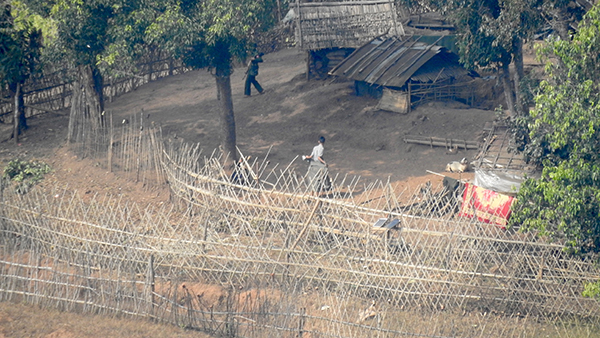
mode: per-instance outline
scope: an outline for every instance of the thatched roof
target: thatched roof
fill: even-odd
[[[316,50],[330,48],[357,48],[377,36],[387,33],[397,35],[404,34],[401,23],[397,21],[394,2],[389,0],[379,0],[377,1],[314,2],[296,3],[296,10],[299,14],[299,23],[296,27],[296,40],[300,48],[304,50]]]
[[[455,28],[451,22],[445,17],[439,13],[435,12],[430,12],[424,13],[410,15],[404,25],[419,29],[442,30],[454,30]]]

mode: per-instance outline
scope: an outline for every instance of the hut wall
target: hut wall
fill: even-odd
[[[402,26],[397,20],[394,3],[389,1],[348,1],[344,2],[313,2],[296,4],[299,11],[299,23],[296,27],[296,39],[300,48],[304,50],[315,50],[346,47],[357,48],[373,38],[388,32],[399,35],[403,33]]]
[[[329,76],[328,73],[355,50],[352,48],[331,48],[329,49],[325,49],[313,51],[309,51],[310,60],[309,64],[311,77],[320,78],[325,78]]]
[[[383,87],[378,85],[374,85],[363,81],[355,81],[355,92],[357,96],[369,96],[377,99],[382,97],[383,91]]]
[[[401,91],[393,90],[385,88],[382,96],[377,107],[378,109],[405,114],[409,113],[410,107],[410,103],[409,96],[407,91]]]
[[[462,79],[449,79],[433,83],[409,83],[410,101],[411,105],[419,104],[432,101],[457,101],[470,106],[474,106],[475,96],[475,80],[468,78]]]

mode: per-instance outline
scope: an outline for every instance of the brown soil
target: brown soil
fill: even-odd
[[[271,167],[277,163],[284,167],[298,156],[310,153],[320,134],[326,137],[325,156],[333,175],[361,176],[364,183],[380,180],[396,182],[411,189],[427,181],[439,182],[441,177],[427,173],[426,170],[443,173],[447,162],[475,156],[475,151],[461,151],[452,155],[443,147],[433,147],[404,143],[405,135],[419,135],[471,140],[480,138],[484,123],[494,120],[494,111],[473,109],[456,102],[432,102],[420,105],[407,115],[377,110],[378,100],[354,95],[352,82],[335,79],[306,81],[304,54],[295,49],[286,49],[265,56],[257,78],[266,90],[262,96],[253,91],[252,98],[243,97],[243,69],[237,69],[231,77],[237,132],[237,144],[244,154],[262,159],[272,147],[269,157]],[[165,135],[201,145],[208,155],[219,145],[219,116],[214,79],[208,71],[195,71],[150,83],[107,104],[107,110],[113,114],[115,123],[140,115],[161,126]],[[141,203],[162,202],[167,198],[163,192],[151,195],[139,186],[130,182],[117,173],[109,173],[97,162],[86,160],[82,161],[68,151],[65,145],[68,112],[49,114],[28,120],[30,127],[17,145],[8,138],[0,143],[0,157],[4,164],[16,157],[45,159],[55,170],[47,179],[47,183],[64,185],[88,195],[108,193],[122,196]],[[298,157],[292,165],[302,173],[305,169],[305,165]],[[471,174],[447,174],[469,180]],[[9,126],[4,125],[2,135],[10,135]]]
[[[267,91],[262,95],[253,94],[249,99],[243,96],[244,69],[236,69],[231,79],[236,120],[238,146],[245,155],[263,158],[271,147],[269,157],[271,167],[277,163],[284,167],[298,156],[310,153],[320,134],[326,137],[325,156],[333,175],[361,176],[365,185],[375,180],[389,180],[410,191],[428,180],[437,185],[442,177],[425,172],[429,170],[457,178],[472,179],[472,173],[458,174],[443,173],[447,162],[475,156],[475,151],[460,151],[456,154],[449,154],[446,148],[409,144],[402,141],[406,135],[419,135],[471,140],[480,138],[484,123],[494,120],[494,111],[473,109],[456,102],[435,102],[419,106],[406,115],[378,110],[376,99],[355,96],[352,82],[335,79],[305,81],[305,54],[295,49],[287,49],[265,55],[257,79]],[[201,145],[205,153],[210,154],[219,144],[219,116],[214,79],[208,71],[194,71],[148,84],[107,104],[107,110],[113,114],[115,124],[139,114],[163,127],[163,134]],[[0,157],[2,166],[14,158],[41,159],[52,166],[53,172],[46,177],[44,185],[49,187],[58,186],[77,191],[84,196],[107,193],[142,204],[167,202],[168,192],[163,188],[151,191],[126,179],[120,172],[110,173],[99,163],[88,159],[80,160],[65,147],[68,112],[43,115],[29,120],[29,128],[22,137],[18,145],[6,138],[10,133],[10,126],[0,125],[5,139],[0,144]],[[12,337],[31,336],[25,331],[13,331],[14,321],[6,320],[17,316],[0,309],[0,336]],[[87,336],[68,325],[65,329],[57,323],[52,330],[30,335],[44,337],[56,337]],[[292,165],[303,173],[306,166],[298,157]],[[36,314],[40,311],[31,309]]]
[[[85,338],[106,337],[141,338],[150,337],[209,338],[210,336],[201,332],[186,330],[177,326],[154,324],[148,321],[138,320],[132,320],[125,318],[109,318],[96,315],[85,315],[63,312],[56,310],[42,309],[32,305],[18,304],[7,302],[0,302],[0,338]]]

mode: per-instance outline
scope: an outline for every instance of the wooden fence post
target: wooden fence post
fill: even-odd
[[[312,60],[312,56],[310,51],[307,51],[306,64],[306,81],[309,81],[310,79],[311,64]]]
[[[155,282],[155,278],[153,265],[154,259],[153,255],[150,255],[148,261],[148,265],[146,277],[145,293],[146,303],[147,303],[146,310],[146,316],[154,319],[154,302]]]
[[[66,107],[66,97],[67,85],[66,83],[62,85],[61,101],[61,109]]]
[[[14,95],[14,106],[13,113],[14,111],[13,128],[13,135],[15,146],[19,143],[20,120],[20,116],[19,116],[21,108],[20,105],[21,88],[21,84],[17,82],[16,89]]]
[[[147,81],[148,83],[152,81],[153,67],[153,61],[152,57],[151,57],[148,64],[148,72]]]
[[[303,336],[304,331],[303,328],[305,323],[306,315],[306,310],[307,309],[303,308],[301,310],[301,315],[299,320],[298,333],[297,337],[300,338],[304,337]]]
[[[407,112],[410,113],[411,111],[411,86],[410,82],[407,83],[408,91],[408,97],[407,101],[408,103],[408,107]]]
[[[113,121],[112,112],[110,112],[109,115],[109,134],[110,132],[108,150],[107,159],[108,163],[107,164],[109,173],[110,172],[112,172],[112,164],[113,148],[114,138]]]

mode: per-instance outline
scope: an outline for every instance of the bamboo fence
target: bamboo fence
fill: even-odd
[[[105,129],[105,146],[76,148],[98,158],[104,153],[110,170],[122,170],[150,185],[168,181],[173,203],[158,210],[99,195],[86,204],[77,194],[64,190],[46,191],[35,189],[25,195],[16,194],[5,181],[0,195],[0,299],[26,302],[73,311],[141,317],[232,337],[482,337],[497,336],[534,337],[542,332],[545,319],[564,318],[593,327],[598,332],[599,302],[581,296],[584,283],[598,280],[598,269],[590,262],[565,255],[561,245],[544,242],[532,233],[523,233],[458,216],[462,191],[426,185],[415,192],[401,191],[388,182],[363,183],[359,177],[332,176],[332,189],[316,195],[305,176],[292,170],[294,161],[284,166],[267,164],[268,154],[243,165],[235,182],[222,168],[220,154],[203,152],[200,146],[161,138],[159,130],[137,121],[116,129]]]
[[[24,86],[25,113],[27,117],[61,110],[70,107],[71,103],[70,99],[72,94],[72,83],[71,76],[66,68],[30,80]],[[119,76],[105,78],[104,91],[104,98],[110,101],[115,97],[134,90],[144,84],[168,76],[185,72],[189,70],[173,60],[162,58],[159,54],[156,57],[138,66],[139,70],[136,74],[119,74]],[[0,102],[0,122],[12,122],[13,101],[3,98]],[[8,98],[13,96],[8,92],[1,92],[0,97]]]
[[[432,101],[455,100],[460,101],[470,106],[474,106],[475,96],[475,81],[463,82],[457,82],[453,80],[446,80],[432,83],[413,83],[409,82],[407,85],[411,105],[421,104]]]

